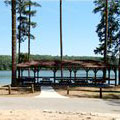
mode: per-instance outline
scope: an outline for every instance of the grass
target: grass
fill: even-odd
[[[14,97],[32,97],[36,96],[40,94],[40,88],[36,87],[34,93],[32,93],[32,91],[31,87],[11,87],[11,94],[9,94],[9,91],[7,86],[3,86],[5,87],[0,87],[0,96],[5,96],[9,97],[7,96]]]
[[[100,98],[100,88],[96,87],[84,87],[76,86],[78,87],[72,86],[70,86],[69,89],[69,95],[67,95],[67,87],[65,86],[54,86],[54,88],[56,91],[57,92],[62,95],[71,97],[75,97],[80,98],[80,97],[89,98]],[[118,87],[110,87],[104,88],[102,89],[102,93],[103,99],[120,99],[120,86],[116,86]]]

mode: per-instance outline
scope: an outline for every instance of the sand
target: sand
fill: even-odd
[[[59,111],[51,111],[47,110],[31,109],[20,109],[22,110],[15,109],[14,111],[14,108],[10,110],[4,109],[5,110],[0,110],[0,120],[120,120],[120,116],[119,114],[101,113],[93,113],[91,112],[92,113],[82,112],[71,112],[65,111],[67,112]],[[49,93],[51,97],[51,95],[53,96],[52,92],[51,94]]]
[[[0,120],[49,120],[47,119],[52,120],[120,120],[120,116],[111,114],[106,114],[90,113],[82,113],[84,112],[79,113],[65,112],[55,111],[51,111],[43,110],[45,111],[35,110],[3,110],[5,111],[0,111]]]

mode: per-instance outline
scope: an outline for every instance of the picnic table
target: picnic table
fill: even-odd
[[[52,82],[49,77],[43,77],[41,81],[39,82],[42,84],[52,84]]]

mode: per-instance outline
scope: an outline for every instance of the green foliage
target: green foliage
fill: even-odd
[[[0,70],[10,70],[11,68],[11,62],[12,64],[11,57],[9,56],[2,56],[4,55],[0,56]]]
[[[21,53],[20,56],[20,63],[25,62],[29,61],[28,60],[28,54],[26,53]]]
[[[17,28],[18,28],[17,32],[17,36],[18,42],[20,39],[20,42],[24,42],[27,38],[29,35],[29,25],[33,28],[35,28],[37,25],[37,23],[32,21],[29,21],[29,14],[32,18],[33,17],[35,16],[37,11],[32,9],[33,10],[29,10],[29,5],[34,8],[36,7],[40,7],[41,5],[36,2],[32,2],[32,0],[16,0],[16,5],[17,21],[18,21]],[[6,0],[4,1],[6,5],[11,5],[11,0]],[[34,35],[30,33],[30,37],[31,39],[35,39],[35,36]]]
[[[0,70],[11,70],[11,65],[12,61],[11,60],[11,56],[0,55]],[[101,61],[104,59],[101,57],[94,57],[90,56],[92,57],[86,56],[67,56],[67,55],[63,57],[63,59],[68,60],[94,60]],[[31,55],[30,60],[60,60],[60,57],[58,56],[44,55]],[[28,60],[28,54],[26,53],[21,53],[20,55],[21,57],[20,58],[21,62],[27,62]],[[116,59],[112,57],[113,58],[108,60],[111,60],[109,62],[113,64],[117,64],[118,60],[116,60]]]
[[[26,15],[27,20],[26,21],[26,34],[24,34],[28,37],[30,34],[30,39],[35,39],[35,37],[31,32],[30,27],[35,28],[37,25],[37,23],[33,21],[31,21],[31,18],[35,16],[37,12],[35,9],[32,8],[38,7],[42,6],[36,2],[34,2],[31,0],[23,0],[26,2],[24,4],[25,8],[23,12],[22,13],[25,17]]]
[[[116,54],[116,49],[118,44],[119,36],[120,27],[120,23],[118,17],[119,19],[120,9],[120,1],[118,0],[108,0],[108,35],[107,48],[107,52],[109,56],[115,56]],[[97,13],[98,13],[102,16],[101,17],[99,24],[97,26],[96,32],[97,32],[99,39],[100,44],[99,45],[94,51],[96,54],[100,54],[102,55],[104,54],[105,32],[105,26],[106,28],[105,19],[105,14],[106,16],[105,9],[106,7],[105,2],[107,1],[103,0],[95,0],[94,3],[95,4],[95,8],[93,12],[96,14]]]

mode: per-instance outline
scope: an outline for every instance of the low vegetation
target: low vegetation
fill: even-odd
[[[0,55],[0,70],[11,70],[12,62],[11,56],[7,55]],[[104,59],[101,57],[95,57],[89,56],[91,57],[87,56],[67,56],[67,55],[63,57],[63,59],[70,60],[96,60],[101,61]],[[32,60],[58,60],[61,58],[58,56],[44,55],[31,55],[30,58]],[[27,61],[27,54],[21,54],[21,62]],[[113,65],[113,63],[116,64],[118,63],[118,60],[114,61],[110,61]]]
[[[12,67],[11,63],[12,64],[11,60],[11,56],[4,55],[0,55],[0,70],[11,70],[11,65]],[[57,60],[61,58],[58,56],[44,55],[31,55],[30,59],[33,60]],[[67,56],[67,55],[62,58],[69,60],[75,60],[73,59],[78,60],[102,60],[102,58],[100,57],[89,57],[85,56],[87,57],[81,56],[82,57],[78,56]],[[25,55],[22,55],[22,59],[21,62],[24,61],[26,61],[27,58],[26,57],[27,54],[23,54]]]

